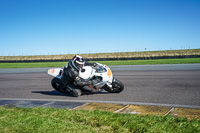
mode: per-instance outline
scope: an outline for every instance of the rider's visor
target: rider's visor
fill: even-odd
[[[81,64],[77,65],[81,68],[83,68],[83,64]]]

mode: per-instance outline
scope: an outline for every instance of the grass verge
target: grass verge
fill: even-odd
[[[106,132],[104,133],[121,132],[125,133],[134,132],[140,133],[143,132],[158,132],[167,133],[171,132],[182,133],[195,133],[200,132],[200,119],[195,119],[190,121],[185,118],[176,118],[169,116],[152,116],[154,115],[144,116],[132,114],[121,114],[115,113],[96,110],[95,111],[77,110],[69,111],[71,110],[65,109],[41,108],[42,107],[32,108],[12,108],[0,107],[0,132],[6,132],[13,133],[18,132],[25,133],[30,132],[28,133],[37,132],[50,132],[54,133],[69,132],[81,132],[85,133],[92,132]]]
[[[78,54],[87,59],[100,58],[149,58],[153,59],[157,57],[169,56],[172,57],[188,57],[193,56],[200,55],[200,49],[188,49],[184,50],[172,50],[156,51],[152,51],[134,52],[123,52],[105,53],[98,53],[82,54]],[[53,60],[68,59],[72,59],[75,54],[66,54],[62,55],[45,55],[27,56],[0,56],[0,60],[10,60],[14,61],[19,60]]]
[[[195,63],[200,63],[200,58],[187,58],[183,59],[164,59],[148,60],[129,60],[113,61],[99,61],[99,63],[110,65],[142,65],[153,64],[151,65],[156,64],[180,64]]]
[[[110,61],[97,61],[97,62],[108,65],[139,65],[156,64],[176,64],[193,63],[200,63],[200,58],[187,58],[183,59],[166,59],[148,60],[128,60]],[[41,62],[39,63],[0,63],[0,68],[29,68],[46,67],[62,67],[68,62]]]

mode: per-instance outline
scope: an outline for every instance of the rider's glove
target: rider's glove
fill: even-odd
[[[94,67],[95,67],[99,64],[96,63],[94,63]]]

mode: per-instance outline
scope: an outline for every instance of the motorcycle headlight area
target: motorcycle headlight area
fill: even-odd
[[[95,68],[97,73],[103,73],[108,71],[103,67],[103,66],[99,66]]]

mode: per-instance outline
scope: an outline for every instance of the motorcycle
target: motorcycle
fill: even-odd
[[[100,92],[104,90],[110,93],[119,93],[123,91],[124,90],[124,86],[122,82],[117,79],[113,77],[113,74],[111,70],[108,66],[98,63],[97,64],[94,68],[94,66],[84,66],[79,73],[80,78],[90,81],[89,80],[95,81],[93,85],[87,85],[79,87],[82,91],[83,92]],[[49,69],[47,73],[52,76],[55,77],[51,80],[51,84],[54,89],[62,93],[66,93],[66,89],[62,83],[61,80],[61,76],[63,69],[64,68],[52,68],[54,69]]]

